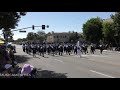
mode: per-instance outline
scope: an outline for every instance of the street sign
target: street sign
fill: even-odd
[[[26,33],[26,31],[18,31],[21,32]]]

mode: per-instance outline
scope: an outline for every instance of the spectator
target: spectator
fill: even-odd
[[[12,61],[13,69],[14,67],[14,60],[15,62],[14,53],[14,48],[11,46],[9,50],[9,54],[10,60]]]
[[[16,48],[14,44],[13,49],[14,47],[14,53],[16,53]]]

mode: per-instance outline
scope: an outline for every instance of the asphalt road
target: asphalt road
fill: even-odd
[[[40,74],[41,72],[41,77],[39,78],[120,78],[120,53],[115,51],[109,51],[105,50],[104,49],[103,54],[100,54],[99,50],[96,50],[95,54],[90,54],[90,51],[87,55],[83,54],[82,55],[81,59],[79,55],[73,55],[73,54],[69,56],[64,54],[63,56],[56,55],[56,56],[49,55],[45,55],[45,57],[42,57],[38,55],[37,56],[36,58],[33,58],[33,56],[27,54],[22,51],[22,46],[20,45],[16,45],[16,47],[17,53],[15,54],[16,56],[17,61],[20,66],[22,66],[27,63],[31,64],[37,68],[39,68]]]

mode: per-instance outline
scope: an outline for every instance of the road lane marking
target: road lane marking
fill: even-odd
[[[82,54],[81,56],[86,57],[98,57],[102,58],[106,57],[109,58],[113,58],[109,56],[99,55],[86,55]],[[74,57],[81,57],[78,55],[74,55]]]
[[[53,59],[55,60],[63,63],[63,61],[57,59]]]
[[[115,77],[108,75],[101,73],[93,70],[89,70],[92,72],[105,76],[111,78],[115,78]]]

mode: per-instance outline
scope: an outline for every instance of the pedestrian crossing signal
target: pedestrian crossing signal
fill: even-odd
[[[42,29],[45,29],[45,25],[42,25]]]

